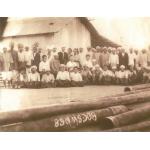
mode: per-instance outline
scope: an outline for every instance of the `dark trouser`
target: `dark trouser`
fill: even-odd
[[[56,86],[55,82],[41,82],[41,88],[46,88],[55,87]]]
[[[120,85],[128,85],[128,79],[126,78],[117,78],[116,83]]]
[[[84,85],[91,85],[92,83],[92,77],[84,76],[83,75],[83,79]]]
[[[84,86],[84,82],[82,81],[71,81],[71,86],[76,87],[83,87]]]
[[[102,84],[107,85],[111,84],[111,77],[109,76],[103,76],[101,82],[102,80]]]
[[[56,80],[56,86],[59,87],[70,87],[71,85],[69,80]]]
[[[27,88],[30,88],[37,89],[41,87],[41,83],[38,81],[30,81],[32,82],[27,82],[26,85]]]
[[[149,79],[148,76],[144,76],[143,79],[143,83],[149,83]]]
[[[136,83],[136,75],[131,75],[129,78],[129,84],[132,85]]]
[[[21,70],[25,70],[26,67],[25,62],[19,62],[18,65],[18,69],[20,73]]]

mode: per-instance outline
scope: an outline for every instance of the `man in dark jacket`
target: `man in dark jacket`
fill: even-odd
[[[9,45],[10,51],[13,61],[13,63],[11,65],[11,69],[14,70],[18,70],[18,55],[17,51],[14,50],[14,44],[12,41]]]
[[[120,53],[119,54],[119,67],[122,65],[124,65],[127,70],[128,67],[128,60],[129,62],[128,54],[126,53],[124,48],[122,48]]]
[[[65,51],[65,47],[62,47],[62,51],[58,53],[60,64],[66,64],[68,61],[68,55]]]
[[[33,60],[32,65],[35,65],[36,66],[38,71],[39,71],[39,64],[41,60],[41,58],[39,48],[33,47]]]

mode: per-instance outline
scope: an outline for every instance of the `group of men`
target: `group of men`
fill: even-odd
[[[65,87],[91,85],[100,85],[107,84],[105,85],[113,84],[122,85],[133,84],[146,83],[150,82],[150,46],[147,51],[146,49],[139,50],[131,48],[128,50],[122,47],[115,48],[113,47],[104,47],[96,46],[96,48],[89,47],[88,46],[86,50],[82,48],[74,48],[74,49],[63,47],[60,49],[55,48],[57,47],[49,48],[49,47],[45,50],[41,48],[38,44],[31,47],[25,46],[22,44],[18,44],[16,51],[14,48],[14,43],[9,43],[9,48],[4,47],[0,56],[0,70],[5,87],[10,86],[14,88],[26,87],[27,88],[34,88],[57,87]]]

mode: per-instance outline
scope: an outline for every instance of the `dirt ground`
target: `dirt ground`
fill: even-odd
[[[81,87],[61,88],[55,88],[35,89],[0,89],[0,111],[18,110],[19,109],[28,108],[46,105],[57,104],[66,103],[74,101],[80,101],[95,100],[99,97],[107,96],[116,94],[121,93],[123,92],[124,88],[123,86],[86,86],[85,87]]]

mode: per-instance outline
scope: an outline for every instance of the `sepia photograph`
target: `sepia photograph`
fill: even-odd
[[[150,17],[0,17],[0,132],[150,132]]]

